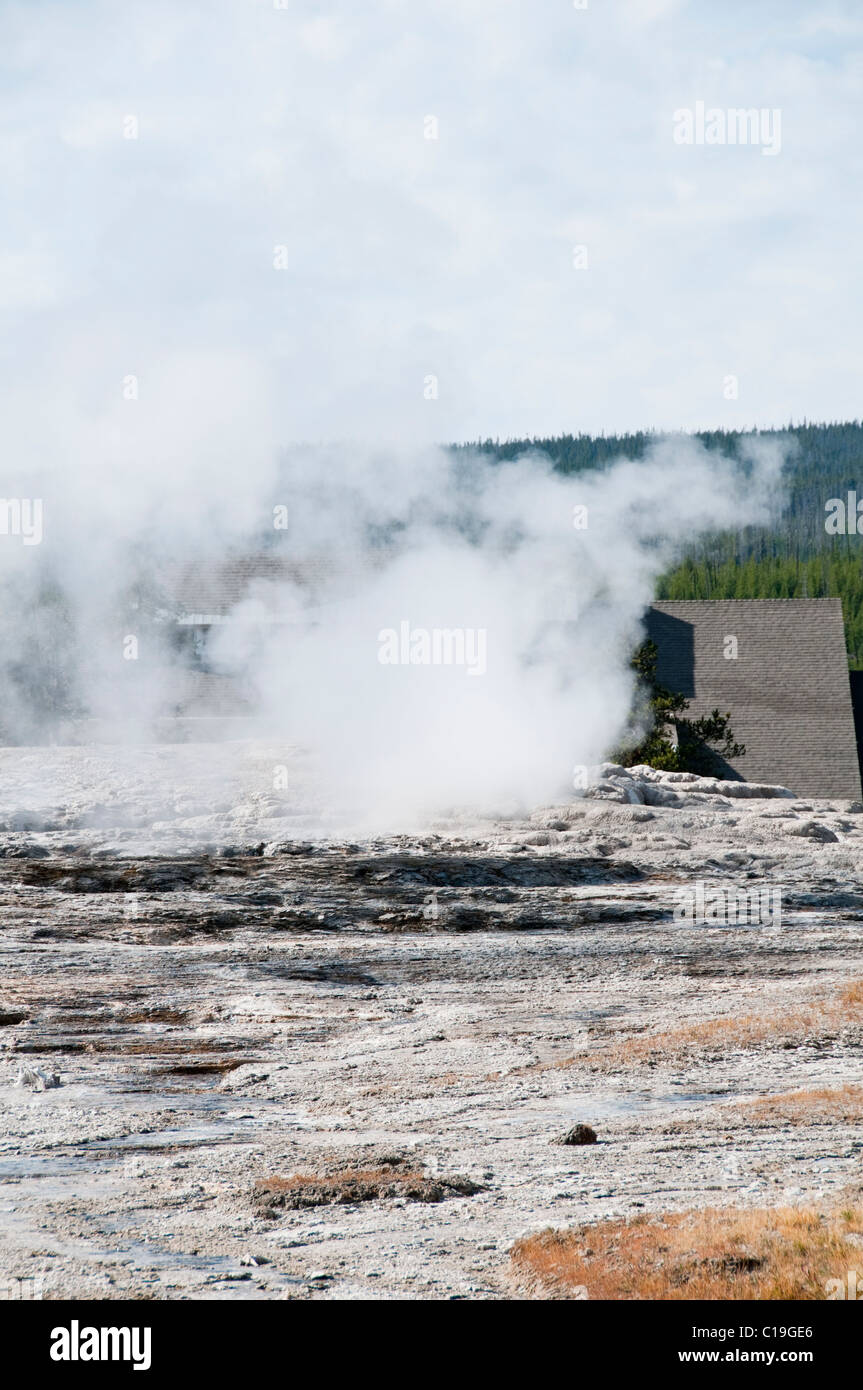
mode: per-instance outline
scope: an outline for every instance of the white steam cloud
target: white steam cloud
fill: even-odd
[[[339,803],[377,828],[400,828],[452,806],[500,810],[570,797],[573,767],[600,761],[624,733],[634,694],[629,661],[658,575],[697,532],[768,520],[777,502],[783,452],[774,444],[754,444],[744,469],[685,438],[658,442],[642,462],[621,461],[606,471],[565,478],[536,453],[501,465],[429,448],[410,457],[335,450],[297,452],[286,480],[292,521],[285,545],[306,569],[322,561],[323,574],[311,606],[296,587],[287,597],[296,622],[286,631],[255,624],[271,610],[272,598],[253,598],[235,615],[246,622],[222,629],[216,651],[233,669],[252,673],[260,716],[269,729],[312,748]]]
[[[782,451],[774,442],[753,441],[742,464],[709,452],[685,436],[657,442],[644,459],[577,476],[562,476],[538,453],[505,463],[439,448],[373,450],[363,445],[294,449],[280,462],[265,433],[250,375],[245,413],[236,411],[236,380],[207,366],[197,378],[165,372],[164,418],[209,419],[208,429],[146,430],[120,450],[109,422],[86,439],[86,464],[42,474],[43,544],[27,547],[9,535],[0,547],[5,592],[0,679],[5,742],[67,741],[84,715],[109,722],[113,738],[152,739],[156,719],[175,709],[189,675],[174,640],[178,631],[171,584],[187,562],[216,573],[227,556],[264,554],[284,565],[278,582],[260,580],[210,634],[208,658],[219,674],[239,681],[250,702],[252,735],[306,750],[338,823],[351,829],[408,830],[453,807],[502,811],[565,799],[572,793],[572,770],[607,756],[624,732],[634,696],[629,660],[658,575],[699,532],[768,521],[779,499]],[[274,530],[273,507],[288,524]],[[128,660],[129,637],[141,648]]]

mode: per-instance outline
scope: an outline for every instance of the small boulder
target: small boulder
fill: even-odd
[[[593,1144],[597,1142],[596,1132],[588,1124],[578,1123],[554,1142],[569,1146]]]
[[[681,808],[687,804],[686,799],[669,787],[658,786],[647,783],[641,787],[643,802],[650,806]]]
[[[58,1073],[47,1073],[39,1067],[29,1068],[22,1067],[19,1071],[14,1086],[23,1087],[36,1092],[41,1092],[59,1087],[61,1083]]]
[[[799,823],[784,827],[786,834],[810,839],[820,843],[837,842],[839,837],[831,830],[827,826],[811,820],[806,820]]]

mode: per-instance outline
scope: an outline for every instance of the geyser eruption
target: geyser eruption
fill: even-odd
[[[282,597],[295,619],[288,633],[253,620],[270,612],[271,597],[253,596],[220,632],[214,651],[232,670],[252,672],[262,726],[314,749],[335,799],[379,828],[403,828],[438,809],[467,806],[487,810],[538,804],[571,795],[573,766],[594,764],[609,752],[625,729],[634,690],[629,662],[657,576],[698,531],[766,520],[776,500],[783,456],[774,445],[753,448],[743,466],[708,453],[694,440],[659,441],[642,462],[621,461],[605,471],[566,478],[538,453],[499,465],[433,448],[412,456],[313,450],[293,453],[283,479],[292,510],[286,543],[301,569],[316,566],[320,576],[313,605],[305,606],[298,585]]]
[[[278,464],[265,448],[243,457],[225,449],[214,460],[198,447],[188,470],[174,450],[168,466],[136,469],[133,505],[126,485],[97,468],[70,484],[45,483],[45,544],[4,554],[13,603],[3,611],[5,741],[69,738],[70,713],[108,718],[128,738],[152,738],[153,720],[175,708],[186,660],[176,639],[178,610],[166,576],[182,562],[216,570],[228,555],[264,555],[282,564],[253,585],[206,639],[209,668],[241,682],[251,701],[252,735],[309,751],[326,799],[343,824],[357,829],[408,830],[444,809],[512,810],[571,796],[573,766],[595,764],[613,748],[627,725],[634,690],[629,661],[657,576],[698,532],[764,522],[776,508],[783,455],[777,445],[753,441],[742,463],[709,453],[690,438],[657,441],[643,460],[567,477],[536,452],[504,464],[442,448],[376,451],[362,447],[295,448]],[[70,511],[87,524],[60,526]]]

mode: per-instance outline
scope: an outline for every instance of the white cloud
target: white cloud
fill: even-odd
[[[58,295],[59,272],[53,258],[34,249],[17,252],[5,252],[0,249],[0,311],[32,312],[46,309],[56,302]]]
[[[777,422],[857,414],[855,374],[826,367],[825,337],[833,360],[857,343],[856,153],[861,101],[861,51],[852,8],[836,4],[816,26],[807,5],[770,0],[756,15],[742,0],[710,8],[651,0],[577,10],[556,0],[324,5],[295,0],[288,9],[240,0],[118,7],[101,0],[10,5],[3,14],[0,174],[12,195],[3,244],[5,309],[14,315],[15,366],[9,389],[37,393],[45,370],[46,316],[54,371],[98,412],[102,380],[114,382],[135,362],[152,372],[172,353],[242,354],[274,388],[269,408],[277,437],[449,438],[491,434]],[[782,108],[782,152],[772,160],[749,148],[675,146],[671,113],[699,99],[713,105]],[[739,400],[725,401],[720,380],[737,363]],[[572,269],[575,242],[588,245],[589,268]],[[276,244],[288,246],[288,270],[271,268]],[[424,399],[423,379],[439,376],[438,400]],[[140,121],[138,139],[123,138],[128,114]],[[438,119],[438,139],[423,138],[428,114]]]

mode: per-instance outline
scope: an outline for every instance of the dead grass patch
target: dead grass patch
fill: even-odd
[[[850,1209],[826,1215],[813,1210],[781,1209],[709,1210],[609,1221],[562,1231],[550,1229],[517,1242],[510,1254],[516,1281],[543,1297],[612,1300],[819,1300],[827,1298],[827,1280],[845,1280],[850,1269],[859,1268],[863,1257],[860,1247],[863,1209]]]
[[[854,981],[832,997],[817,998],[793,1008],[761,1014],[751,1013],[709,1020],[664,1031],[639,1035],[592,1050],[550,1061],[538,1061],[510,1069],[505,1073],[495,1070],[482,1078],[487,1085],[514,1077],[567,1069],[582,1064],[596,1070],[666,1061],[682,1061],[700,1053],[717,1053],[733,1049],[752,1049],[765,1046],[794,1048],[805,1043],[824,1042],[837,1038],[844,1028],[863,1027],[863,981]],[[445,1086],[467,1078],[449,1073],[435,1079],[436,1083]]]
[[[750,1013],[708,1020],[666,1031],[632,1038],[580,1059],[627,1064],[642,1062],[682,1059],[693,1053],[757,1048],[764,1045],[795,1047],[804,1043],[836,1037],[843,1028],[863,1025],[863,981],[855,981],[832,997],[815,999],[788,1009],[766,1013]]]
[[[298,1174],[287,1177],[274,1176],[257,1182],[253,1190],[253,1202],[261,1215],[275,1218],[280,1211],[334,1204],[352,1204],[373,1200],[399,1197],[408,1200],[434,1204],[451,1197],[468,1196],[484,1190],[482,1186],[462,1177],[433,1177],[397,1158],[375,1166],[346,1168],[323,1174]]]
[[[842,1122],[853,1123],[863,1120],[863,1086],[847,1084],[832,1088],[809,1088],[736,1102],[734,1109],[738,1112],[743,1112],[750,1123],[815,1124],[822,1122]]]

